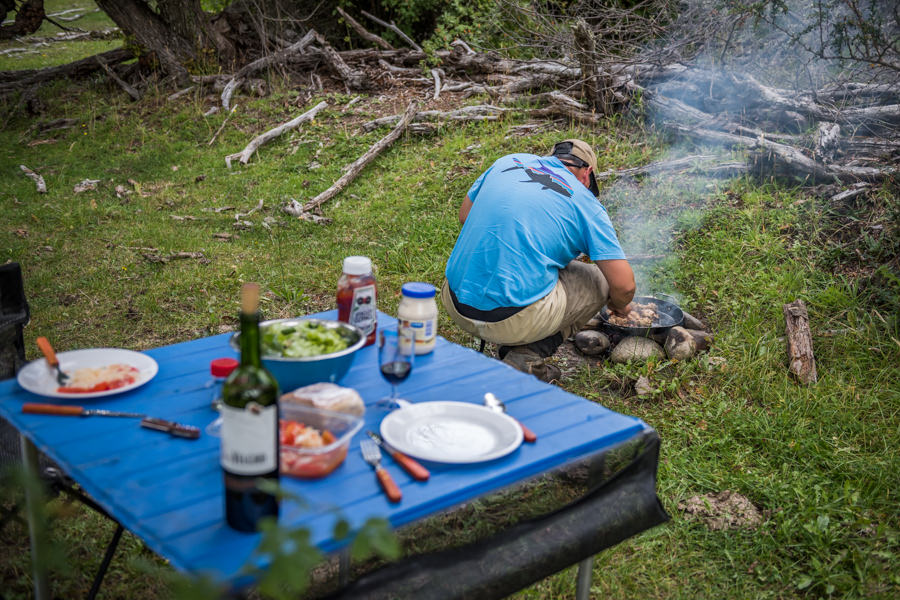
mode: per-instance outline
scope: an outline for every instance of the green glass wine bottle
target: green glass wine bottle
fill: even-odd
[[[258,479],[279,480],[279,441],[278,384],[274,377],[262,366],[260,343],[259,285],[247,282],[241,289],[241,303],[240,364],[228,377],[223,386],[221,414],[222,418],[220,463],[224,472],[226,522],[235,530],[255,533],[260,519],[269,516],[277,517],[279,507],[276,497],[259,489]]]

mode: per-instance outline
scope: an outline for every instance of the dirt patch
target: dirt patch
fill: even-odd
[[[740,528],[756,528],[764,519],[764,515],[749,499],[742,495],[728,490],[720,492],[694,496],[678,504],[678,508],[683,511],[692,518],[700,520],[711,530],[718,530]]]
[[[550,361],[561,369],[563,381],[570,378],[585,365],[595,367],[603,357],[593,356],[587,356],[578,351],[572,342],[566,340],[557,350]]]

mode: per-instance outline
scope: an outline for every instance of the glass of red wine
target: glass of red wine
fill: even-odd
[[[377,341],[380,373],[392,387],[391,396],[380,399],[378,407],[392,409],[399,407],[397,386],[409,376],[413,367],[414,359],[414,331],[409,327],[404,327],[398,324],[379,329]]]

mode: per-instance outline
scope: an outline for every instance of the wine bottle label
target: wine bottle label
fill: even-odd
[[[354,289],[353,298],[350,311],[349,323],[358,327],[367,335],[373,331],[376,323],[376,301],[375,297],[376,289],[374,285],[358,287]]]
[[[278,434],[277,409],[275,405],[264,407],[252,402],[244,409],[223,405],[221,409],[222,422],[220,463],[223,469],[233,474],[250,476],[266,474],[276,469],[277,463],[277,438]]]

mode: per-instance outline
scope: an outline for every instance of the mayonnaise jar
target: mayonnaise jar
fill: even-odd
[[[435,298],[436,290],[434,286],[428,283],[420,282],[410,282],[403,285],[401,289],[402,297],[398,309],[398,317],[401,327],[407,327],[413,330],[414,338],[415,354],[420,355],[432,352],[436,343],[438,310]]]

